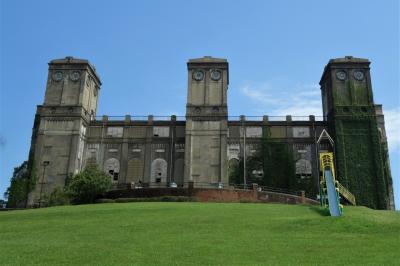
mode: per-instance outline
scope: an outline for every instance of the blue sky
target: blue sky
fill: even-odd
[[[119,115],[165,115],[185,113],[187,79],[186,64],[188,59],[207,55],[227,58],[230,64],[229,115],[287,115],[305,115],[322,113],[318,83],[324,67],[329,59],[349,55],[370,59],[375,103],[383,104],[389,138],[391,162],[398,209],[400,205],[400,131],[399,58],[399,4],[397,0],[377,1],[345,0],[329,1],[310,0],[306,1],[285,0],[267,1],[177,1],[41,1],[1,0],[1,10],[0,121],[0,193],[4,192],[9,183],[13,168],[23,162],[27,157],[36,105],[43,103],[47,72],[47,62],[55,58],[62,58],[69,55],[90,60],[96,67],[102,79],[98,114]]]

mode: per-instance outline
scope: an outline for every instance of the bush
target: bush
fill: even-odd
[[[147,202],[148,199],[146,198],[119,198],[115,199],[116,204],[117,203],[121,203],[136,202]]]
[[[116,201],[112,199],[102,199],[104,198],[95,200],[95,203],[115,203]]]
[[[255,203],[255,202],[248,199],[241,199],[240,198],[239,203]]]
[[[93,203],[97,196],[101,195],[109,189],[110,189],[112,184],[110,176],[101,170],[94,166],[92,166],[87,168],[82,172],[71,177],[66,187],[66,191],[72,202],[78,204],[89,203]]]
[[[65,193],[64,189],[60,187],[57,187],[47,198],[47,206],[53,206],[68,205],[70,202],[69,196]]]
[[[180,196],[176,196],[178,197],[174,197],[176,198],[176,202],[196,202],[197,200],[196,198],[192,197]]]

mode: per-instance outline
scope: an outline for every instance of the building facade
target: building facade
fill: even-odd
[[[237,167],[240,161],[259,152],[267,135],[269,140],[285,143],[290,149],[297,179],[310,181],[310,191],[317,191],[319,178],[318,161],[318,152],[330,148],[316,142],[324,129],[333,137],[335,144],[333,148],[337,159],[336,163],[340,182],[353,192],[360,204],[381,209],[393,209],[394,205],[383,113],[381,105],[375,105],[373,101],[368,60],[350,57],[330,60],[325,69],[320,83],[323,103],[323,117],[294,117],[289,115],[284,118],[268,117],[229,117],[227,101],[229,78],[228,60],[209,57],[188,60],[188,84],[186,117],[154,117],[150,115],[144,118],[127,115],[119,118],[104,116],[100,118],[96,117],[101,81],[94,67],[86,60],[68,57],[50,61],[44,104],[38,106],[34,123],[30,156],[36,165],[38,179],[36,187],[29,195],[29,206],[35,205],[57,187],[64,187],[67,177],[79,172],[89,165],[97,165],[109,174],[116,188],[134,184],[153,187],[164,187],[172,184],[184,187],[191,183],[196,187],[229,187],[229,171]],[[255,175],[263,175],[262,169],[252,169]]]

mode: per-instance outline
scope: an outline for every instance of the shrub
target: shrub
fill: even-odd
[[[176,196],[175,199],[176,197],[176,202],[196,202],[197,200],[197,199],[193,197],[181,196]]]
[[[65,192],[63,188],[59,187],[57,187],[47,198],[47,205],[49,206],[53,206],[68,205],[70,202],[69,196]]]
[[[95,200],[95,203],[115,203],[116,201],[112,199],[102,199],[104,198]]]
[[[178,201],[174,198],[176,197],[170,196],[164,196],[160,198],[160,201],[165,202],[173,202]]]
[[[240,199],[239,202],[242,203],[253,203],[255,202],[248,199]]]
[[[75,175],[69,179],[66,187],[66,191],[72,202],[77,204],[88,203],[93,203],[97,196],[102,194],[112,187],[111,179],[106,173],[99,169],[95,166],[90,166],[80,173]]]
[[[136,202],[138,202],[143,199],[133,198],[118,198],[114,200],[116,201],[114,202],[121,203]]]

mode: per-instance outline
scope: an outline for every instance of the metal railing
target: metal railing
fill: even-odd
[[[266,186],[259,186],[256,184],[226,184],[220,183],[198,182],[188,182],[179,183],[171,182],[155,182],[133,183],[123,183],[113,184],[112,190],[121,189],[131,189],[154,188],[187,188],[193,186],[193,188],[223,189],[247,190],[247,191],[255,189],[253,185],[257,185],[258,192],[266,191],[264,192],[270,192],[286,194],[292,195],[299,196],[301,195],[301,191],[292,190],[288,189]]]
[[[137,183],[131,182],[133,183],[116,183],[112,184],[112,189],[130,189],[151,188],[182,188],[182,187],[186,188],[192,185],[193,185],[194,188],[229,188],[226,186],[224,187],[224,185],[220,183],[197,182],[185,182],[181,183],[169,182],[145,182]]]
[[[286,194],[294,195],[299,196],[301,195],[301,191],[292,190],[288,189],[280,188],[265,186],[259,186],[262,190],[260,191],[266,191],[279,193]]]
[[[146,121],[148,120],[148,116],[131,116],[130,119],[132,121]]]
[[[277,122],[292,121],[325,121],[327,117],[321,116],[287,116],[227,116],[228,121],[250,121],[248,122],[255,121],[273,121]],[[150,120],[157,121],[186,121],[186,116],[181,116],[183,115],[178,116],[172,115],[173,116],[155,115],[147,115],[149,116],[141,115],[137,115],[133,116],[129,115],[123,116],[111,116],[106,115],[102,116],[96,116],[94,121],[146,121]]]
[[[235,184],[231,183],[233,184],[229,184],[229,186],[235,189],[240,190],[251,190],[253,189],[253,185],[251,184]]]
[[[265,191],[268,192],[272,192],[286,194],[299,196],[301,195],[301,191],[292,190],[288,189],[275,187],[265,186],[260,186],[256,184],[259,192]],[[253,190],[253,184],[231,184],[229,185],[235,189]]]
[[[341,183],[337,182],[339,190],[339,193],[353,205],[355,206],[356,205],[356,201],[355,197],[348,189],[344,187]]]
[[[123,121],[125,118],[125,116],[106,116],[108,121]],[[96,116],[96,118],[95,116],[96,120],[101,120],[99,121],[103,120],[104,117],[102,116]]]
[[[324,116],[316,116],[312,115],[306,116],[294,116],[290,115],[284,116],[270,116],[266,115],[262,116],[247,116],[244,115],[240,116],[228,116],[228,120],[231,121],[274,121],[278,122],[283,121],[322,121],[326,120]]]

